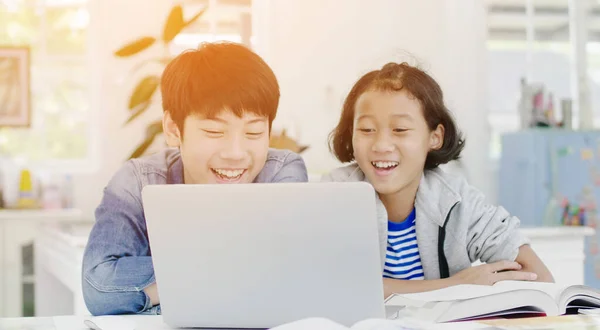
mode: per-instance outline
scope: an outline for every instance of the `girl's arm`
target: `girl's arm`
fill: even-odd
[[[539,278],[533,273],[529,272],[517,262],[502,261],[494,263],[480,265],[465,269],[449,278],[444,279],[424,280],[404,280],[384,278],[384,292],[386,298],[393,293],[403,294],[404,293],[412,293],[436,290],[451,286],[465,284],[492,285],[499,281],[509,280],[520,281],[533,281]]]
[[[516,260],[523,268],[523,270],[537,274],[537,281],[542,282],[554,282],[554,279],[551,273],[542,261],[533,250],[529,245],[523,245],[519,248],[519,252]]]
[[[546,282],[554,282],[553,278],[550,272],[543,262],[535,253],[529,244],[529,239],[519,232],[520,221],[517,217],[513,216],[503,207],[489,204],[482,193],[467,183],[463,181],[459,190],[463,201],[458,204],[456,210],[460,216],[457,221],[465,220],[469,222],[466,228],[466,235],[467,239],[466,246],[469,257],[472,262],[479,260],[484,263],[491,263],[504,260],[515,261],[521,265],[523,270],[537,274],[537,281]],[[458,237],[465,237],[462,231],[454,235]]]
[[[388,278],[384,278],[383,282],[385,298],[389,297],[392,294],[396,293],[401,294],[422,292],[435,290],[440,289],[447,287],[452,286],[452,282],[449,277],[445,279],[427,280],[403,280]]]

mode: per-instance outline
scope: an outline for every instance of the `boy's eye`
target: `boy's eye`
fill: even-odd
[[[408,131],[408,129],[400,128],[396,128],[392,131],[399,133],[403,132]]]
[[[247,135],[251,137],[259,137],[263,135],[263,132],[248,132]]]
[[[219,136],[223,135],[223,132],[219,131],[209,130],[204,130],[204,132],[205,132],[210,136]]]

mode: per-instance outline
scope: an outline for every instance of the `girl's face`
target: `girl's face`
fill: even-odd
[[[358,98],[355,106],[353,140],[354,158],[379,195],[391,195],[402,191],[408,187],[417,188],[424,169],[425,160],[429,151],[433,149],[439,149],[443,142],[443,126],[439,125],[435,130],[431,131],[426,123],[419,101],[404,90],[398,92],[378,91],[367,91]]]

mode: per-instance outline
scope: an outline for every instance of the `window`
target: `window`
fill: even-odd
[[[30,46],[31,69],[31,126],[27,128],[18,128],[4,127],[0,128],[0,153],[5,156],[24,159],[30,164],[42,164],[50,168],[53,163],[64,170],[70,169],[77,170],[77,165],[89,161],[91,140],[89,83],[87,42],[89,14],[86,1],[64,0],[26,1],[0,0],[0,45],[19,46]]]

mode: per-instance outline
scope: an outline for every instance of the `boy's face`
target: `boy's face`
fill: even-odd
[[[178,128],[166,112],[163,124],[169,146],[180,147],[184,170],[184,179],[186,184],[237,183],[251,183],[261,171],[266,161],[269,148],[269,122],[267,117],[259,116],[249,112],[244,113],[241,118],[228,110],[224,110],[213,118],[191,115],[186,118],[184,123],[183,136],[179,132]]]

